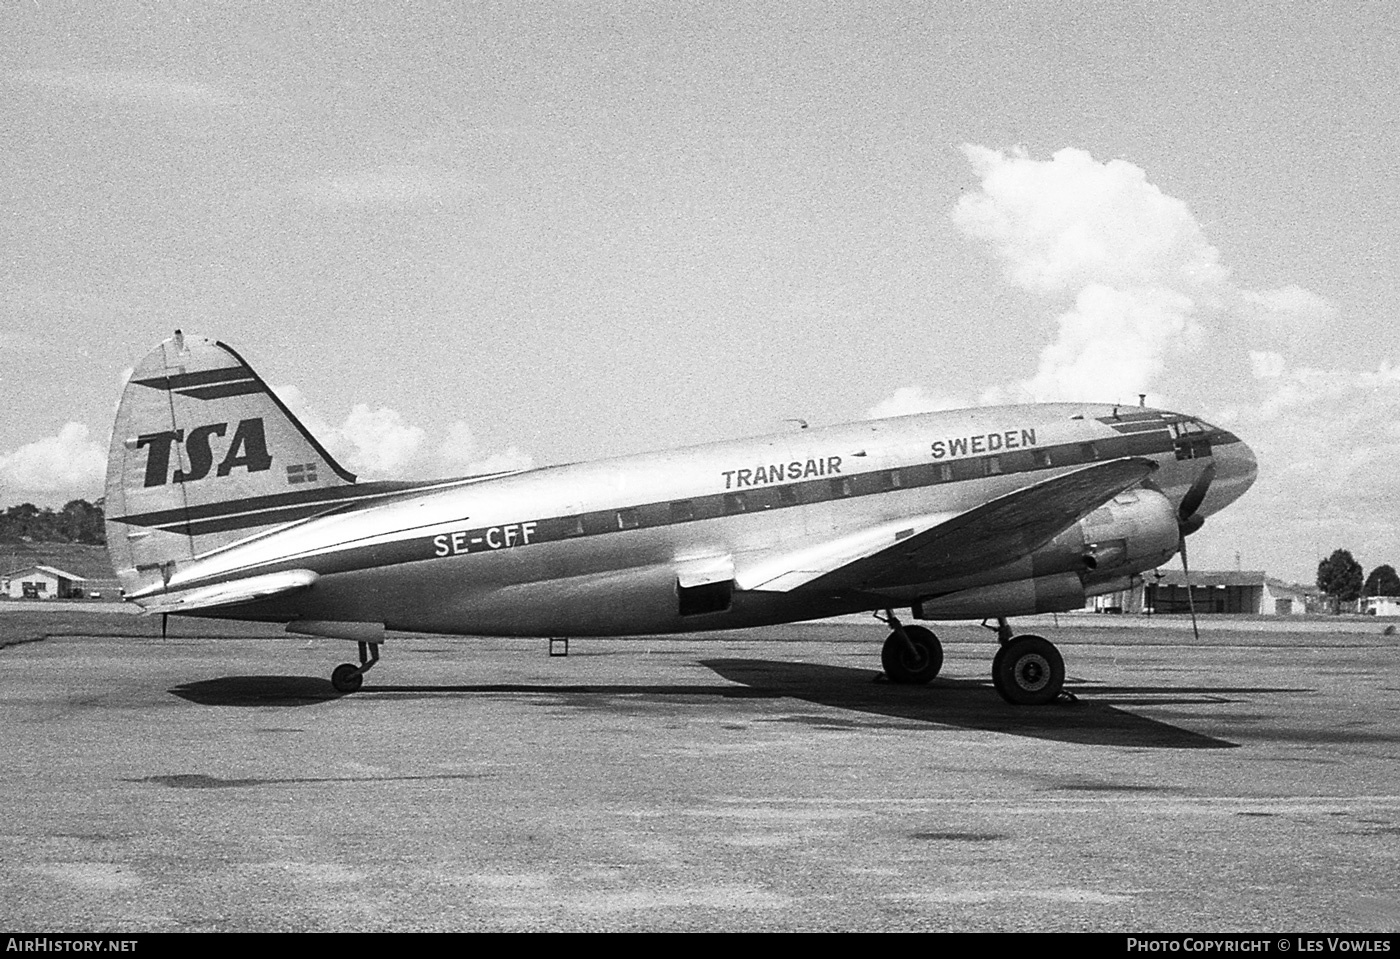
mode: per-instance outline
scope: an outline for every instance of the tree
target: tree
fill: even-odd
[[[9,507],[0,512],[0,542],[24,541],[47,543],[64,543],[75,542],[96,545],[105,544],[103,513],[102,506],[79,499],[68,502],[59,513],[48,507],[41,508],[29,503]]]
[[[1348,550],[1337,549],[1326,559],[1319,563],[1317,575],[1317,586],[1333,600],[1334,611],[1339,611],[1341,603],[1352,603],[1360,597],[1363,583],[1363,569]]]
[[[1363,592],[1365,596],[1400,596],[1400,576],[1393,567],[1387,564],[1374,568],[1366,579]]]
[[[103,509],[80,498],[67,503],[59,515],[59,528],[62,535],[74,542],[99,545],[105,543]]]

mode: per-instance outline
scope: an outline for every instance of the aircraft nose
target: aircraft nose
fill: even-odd
[[[1257,476],[1258,466],[1256,457],[1252,449],[1242,441],[1237,441],[1216,446],[1213,451],[1216,468],[1216,473],[1203,504],[1202,513],[1213,513],[1235,501],[1252,486]]]

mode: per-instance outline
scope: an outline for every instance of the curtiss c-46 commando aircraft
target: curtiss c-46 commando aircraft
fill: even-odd
[[[1082,608],[1087,597],[1126,588],[1134,575],[1168,561],[1207,517],[1238,498],[1255,480],[1256,458],[1239,438],[1190,416],[1136,406],[1049,404],[979,408],[876,420],[584,463],[436,482],[360,482],[338,464],[232,348],[178,332],[147,355],[125,386],[111,443],[105,501],[109,550],[127,598],[150,612],[284,623],[289,632],[358,640],[360,663],[336,667],[331,681],[342,693],[358,690],[388,630],[491,636],[564,637],[692,632],[776,624],[862,611],[883,612],[890,629],[881,664],[893,683],[928,683],[942,667],[942,647],[930,629],[902,623],[893,610],[908,608],[913,619],[995,619],[999,644],[991,665],[995,688],[1011,704],[1046,704],[1061,695],[1065,665],[1055,646],[1037,635],[1013,635],[1007,617]]]

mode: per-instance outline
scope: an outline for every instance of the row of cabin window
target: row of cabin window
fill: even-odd
[[[725,493],[719,498],[704,497],[568,517],[564,536],[671,524],[817,502],[879,492],[1094,461],[1098,455],[1094,444],[1086,443],[1073,447],[1028,451],[832,478],[827,480]]]

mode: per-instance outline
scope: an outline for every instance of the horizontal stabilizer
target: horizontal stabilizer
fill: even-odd
[[[149,597],[131,597],[143,607],[143,614],[178,614],[213,608],[234,606],[307,589],[317,581],[319,575],[312,570],[298,569],[250,577],[174,593],[157,594]]]
[[[738,579],[739,588],[766,591],[873,589],[921,583],[976,574],[1029,555],[1103,503],[1136,484],[1158,467],[1149,459],[1125,458],[1084,467],[1015,491],[962,513],[879,524],[857,533],[780,556],[764,558],[758,565],[741,570]]]

